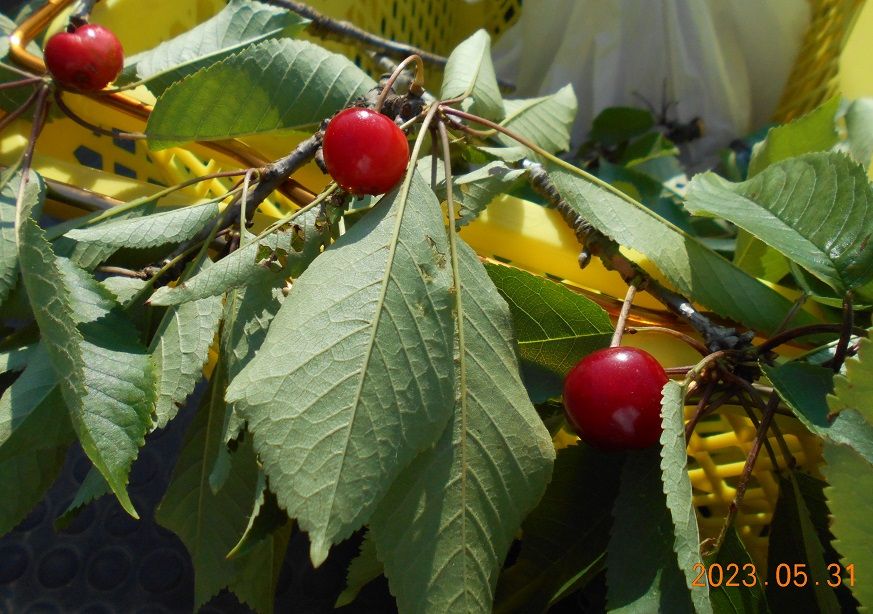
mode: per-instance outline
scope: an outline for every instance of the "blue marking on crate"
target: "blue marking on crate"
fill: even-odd
[[[102,154],[81,144],[73,153],[77,161],[81,164],[85,166],[99,170],[103,170],[103,161]]]
[[[136,179],[137,177],[136,171],[126,166],[116,162],[114,165],[114,173],[120,175]]]
[[[130,153],[135,153],[135,141],[128,139],[113,138],[113,144],[118,147]]]

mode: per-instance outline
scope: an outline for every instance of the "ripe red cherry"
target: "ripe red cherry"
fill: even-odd
[[[566,414],[581,439],[590,445],[609,450],[638,449],[651,446],[659,440],[661,429],[660,411],[663,387],[669,380],[663,368],[653,356],[643,350],[631,347],[611,347],[594,352],[581,360],[569,373],[565,379],[563,397]]]
[[[323,143],[324,161],[330,175],[344,190],[357,195],[386,193],[403,178],[407,166],[409,153],[407,140],[402,131],[386,116],[373,110],[361,108],[350,108],[342,111],[331,119],[325,132]]]
[[[60,32],[51,37],[45,46],[44,57],[47,68],[56,81],[66,88],[87,91],[96,91],[102,89],[117,77],[123,66],[123,50],[118,38],[109,30],[97,24],[86,24],[71,32]]]

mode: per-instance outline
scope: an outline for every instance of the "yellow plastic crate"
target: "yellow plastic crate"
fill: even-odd
[[[66,118],[48,123],[37,145],[34,168],[48,179],[122,201],[132,199],[194,176],[261,163],[285,155],[306,135],[298,134],[252,138],[219,146],[198,144],[155,152],[142,143],[97,136]],[[556,212],[506,195],[494,201],[479,219],[463,229],[462,235],[480,254],[563,281],[570,287],[586,293],[615,313],[626,288],[619,275],[606,271],[596,260],[583,271],[577,266],[578,243]],[[444,54],[474,30],[483,26],[497,37],[518,18],[522,0],[324,0],[315,4],[325,14],[352,22],[371,32]],[[755,436],[754,427],[738,408],[729,409],[701,423],[689,443],[690,471],[702,537],[717,535],[735,492],[734,486]],[[812,21],[775,118],[782,121],[805,113],[838,91],[840,57],[852,27],[865,4],[863,0],[813,0]],[[116,31],[129,55],[149,48],[212,16],[224,6],[224,0],[185,2],[174,0],[103,0],[94,9],[93,20]],[[766,538],[762,533],[770,522],[779,488],[767,455],[761,454],[736,524],[749,550],[762,566],[766,556]],[[65,95],[67,103],[85,118],[97,124],[129,130],[141,130],[151,99],[148,92],[134,92],[138,101],[120,101],[118,95],[101,103],[81,96]],[[626,342],[650,350],[665,366],[692,364],[700,358],[683,343],[662,335],[640,334],[626,337]],[[776,418],[798,463],[814,472],[821,461],[821,447],[796,420]],[[51,0],[20,29],[19,34],[63,28],[71,0]],[[178,205],[224,194],[231,180],[213,180],[179,191],[161,202]],[[25,144],[30,125],[21,120],[0,138],[0,165],[14,160]],[[305,189],[293,188],[288,193],[304,201],[308,190],[317,193],[328,181],[314,165],[308,165],[293,177]],[[658,302],[643,294],[637,298],[632,318],[641,323],[662,321],[667,318]],[[262,226],[297,204],[289,197],[276,193],[261,208],[255,222]],[[873,82],[866,71],[855,70],[852,94],[873,93]],[[345,53],[367,67],[368,59],[353,49],[331,41],[324,46]],[[873,33],[873,11],[866,10],[860,22],[864,31]],[[849,45],[860,61],[870,45],[857,52],[855,40],[870,40],[859,32]],[[25,55],[22,60],[30,70],[40,70],[41,61]],[[556,445],[563,445],[575,438],[565,435],[556,438]],[[54,212],[68,216],[72,211],[55,205]],[[632,256],[645,266],[645,259],[638,254]]]

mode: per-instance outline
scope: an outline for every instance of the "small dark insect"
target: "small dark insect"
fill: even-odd
[[[670,110],[678,106],[677,100],[668,101],[666,94],[666,78],[663,82],[660,110],[656,110],[649,100],[637,92],[633,93],[647,108],[655,119],[656,125],[662,129],[664,136],[674,143],[679,144],[690,142],[700,138],[704,133],[705,128],[703,120],[699,117],[695,117],[686,122],[679,121],[678,118],[671,117]]]

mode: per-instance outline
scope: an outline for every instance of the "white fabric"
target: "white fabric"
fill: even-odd
[[[519,21],[494,44],[495,65],[500,76],[516,84],[515,98],[550,94],[571,81],[579,101],[579,111],[572,135],[575,145],[583,141],[596,114],[607,106],[642,106],[634,91],[646,98],[656,109],[660,109],[664,83],[668,101],[678,101],[671,114],[683,122],[698,116],[704,120],[707,134],[693,146],[692,155],[699,159],[708,157],[718,148],[768,122],[777,104],[810,19],[810,6],[805,0],[525,0]]]

